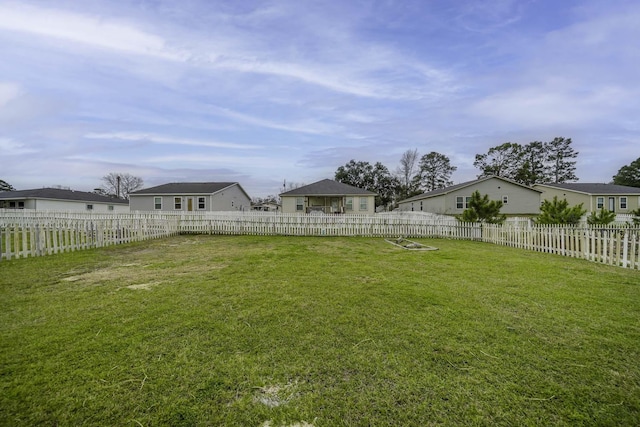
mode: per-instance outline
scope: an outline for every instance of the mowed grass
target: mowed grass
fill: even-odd
[[[339,238],[182,236],[130,245],[0,263],[0,425],[117,425],[122,426],[195,425],[256,426],[605,425],[640,425],[640,272],[476,242],[421,239],[417,241],[440,249],[428,252],[402,250],[378,238]]]

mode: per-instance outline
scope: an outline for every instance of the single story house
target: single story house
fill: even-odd
[[[60,211],[77,211],[111,213],[118,213],[129,212],[129,204],[127,200],[101,195],[96,193],[57,188],[43,188],[39,189],[20,190],[0,192],[0,208],[9,209],[26,209]]]
[[[595,183],[550,183],[548,184],[536,184],[532,187],[542,192],[541,200],[552,200],[555,195],[561,200],[566,199],[571,207],[582,203],[584,208],[590,213],[605,209],[618,214],[627,214],[640,207],[640,188],[613,184]]]
[[[306,213],[319,212],[329,214],[343,213],[350,214],[371,214],[375,213],[375,201],[376,193],[329,179],[325,179],[320,181],[291,190],[280,194],[282,210],[283,213]]]
[[[251,208],[252,210],[259,211],[272,212],[276,212],[281,210],[280,204],[277,203],[272,201],[266,201],[268,202],[264,202],[253,204],[252,202]]]
[[[129,194],[129,202],[131,211],[241,211],[249,210],[251,205],[251,199],[238,182],[183,182],[181,183],[169,183],[136,191]]]
[[[539,214],[541,191],[505,178],[494,176],[489,176],[477,180],[465,182],[412,197],[399,202],[399,211],[418,211],[447,215],[458,215],[468,208],[468,203],[473,192],[477,191],[482,195],[488,195],[489,199],[502,201],[501,213],[511,216],[525,216]]]

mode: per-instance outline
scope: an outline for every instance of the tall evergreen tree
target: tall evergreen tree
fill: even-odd
[[[514,180],[525,185],[532,185],[538,183],[546,183],[550,181],[547,171],[546,165],[548,156],[547,144],[539,141],[533,141],[523,147],[518,168],[514,177]]]
[[[431,152],[421,157],[419,165],[419,171],[415,178],[420,188],[426,192],[432,191],[437,189],[444,188],[453,184],[450,178],[452,174],[457,168],[451,165],[448,157],[442,154],[435,152]]]
[[[613,183],[615,184],[636,187],[640,187],[640,157],[629,164],[629,165],[622,166],[618,171],[616,175],[613,176]]]
[[[576,161],[570,159],[574,159],[580,154],[572,149],[571,144],[571,138],[557,137],[552,141],[547,143],[548,161],[548,173],[553,183],[562,183],[579,180],[575,174],[576,166]]]
[[[0,180],[0,192],[5,191],[14,191],[15,189],[12,185],[3,180]]]
[[[515,180],[521,167],[521,163],[523,155],[523,149],[521,145],[516,143],[507,142],[498,146],[490,148],[486,154],[477,154],[475,157],[474,166],[482,172],[478,177],[479,178],[490,176],[497,176]]]

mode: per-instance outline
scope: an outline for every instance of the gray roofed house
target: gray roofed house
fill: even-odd
[[[429,192],[400,201],[399,206],[400,211],[418,211],[449,215],[459,215],[467,208],[473,192],[479,191],[481,195],[488,195],[490,200],[498,200],[503,202],[501,213],[513,216],[528,215],[534,215],[539,213],[541,191],[502,177],[491,176],[465,182]]]
[[[136,191],[129,194],[131,211],[239,211],[249,210],[251,203],[250,198],[244,189],[236,182],[183,182],[179,183],[169,183]]]
[[[555,195],[559,200],[566,199],[571,207],[583,203],[583,208],[590,212],[594,212],[604,209],[620,214],[627,214],[640,207],[640,188],[613,184],[599,183],[550,183],[546,184],[535,184],[533,187],[538,190],[542,191],[541,200],[552,200]]]
[[[78,211],[109,212],[129,212],[129,204],[127,200],[101,195],[96,193],[57,188],[42,188],[40,189],[32,189],[0,192],[0,208],[11,209],[20,209]]]
[[[291,190],[280,194],[283,213],[307,213],[318,212],[330,214],[331,213],[346,213],[371,214],[375,213],[375,198],[377,194],[373,192],[329,179],[325,179],[320,181]]]

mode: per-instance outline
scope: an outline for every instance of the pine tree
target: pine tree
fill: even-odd
[[[571,181],[577,181],[578,179],[575,174],[576,166],[576,161],[571,161],[571,159],[575,159],[579,153],[574,151],[571,145],[571,138],[555,137],[553,141],[546,143],[548,154],[548,160],[549,162],[548,171],[553,183],[563,183]]]
[[[570,208],[567,199],[559,200],[555,195],[552,201],[544,200],[540,209],[542,213],[534,220],[538,224],[564,224],[575,225],[579,223],[582,217],[586,212],[582,203]]]
[[[505,214],[500,214],[500,210],[503,205],[502,201],[490,201],[486,193],[483,197],[477,190],[472,193],[467,209],[460,215],[456,217],[460,222],[500,223],[504,222],[506,218]]]

